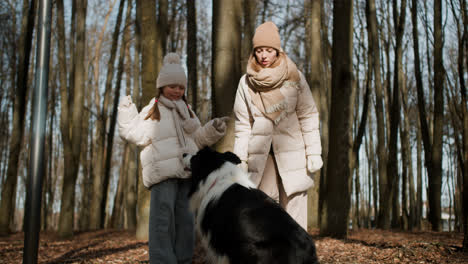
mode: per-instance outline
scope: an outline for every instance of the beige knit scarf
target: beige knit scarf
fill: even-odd
[[[264,68],[258,63],[253,55],[250,56],[247,66],[247,74],[246,79],[251,97],[254,104],[265,116],[277,124],[286,116],[287,102],[284,95],[281,93],[279,88],[283,87],[287,82],[297,84],[292,86],[296,86],[300,79],[296,65],[289,58],[285,53],[280,52],[278,58],[270,67]]]
[[[176,132],[178,139],[179,142],[182,148],[186,148],[186,143],[181,122],[181,120],[183,121],[191,117],[190,116],[189,110],[186,103],[182,100],[173,101],[161,95],[158,100],[158,101],[168,108],[171,109],[174,122],[175,122]]]

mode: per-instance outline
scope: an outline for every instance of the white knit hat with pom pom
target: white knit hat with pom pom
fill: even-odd
[[[187,85],[187,78],[183,68],[182,67],[180,58],[178,54],[174,53],[168,53],[164,58],[162,67],[159,73],[157,80],[157,89],[169,85],[175,85],[175,84],[183,86],[185,88]]]

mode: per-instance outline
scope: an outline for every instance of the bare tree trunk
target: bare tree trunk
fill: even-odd
[[[61,89],[61,102],[62,107],[61,118],[61,127],[64,149],[64,165],[68,169],[64,170],[64,173],[58,234],[62,237],[68,237],[73,234],[75,193],[75,186],[79,167],[81,144],[81,135],[82,115],[84,100],[84,93],[86,85],[85,78],[85,67],[84,63],[85,57],[86,33],[86,20],[87,0],[73,2],[76,4],[76,41],[74,53],[75,58],[73,76],[74,88],[69,100],[73,100],[73,108],[68,109],[66,89]],[[66,69],[65,64],[65,37],[63,23],[59,26],[59,63],[62,70]],[[57,0],[58,18],[63,22],[63,0]],[[66,81],[61,82],[61,86],[66,88]],[[66,72],[62,72],[62,79]],[[59,20],[57,24],[61,24]]]
[[[122,39],[122,42],[120,48],[120,55],[118,64],[117,73],[116,87],[114,88],[115,92],[113,100],[113,104],[110,118],[109,123],[109,130],[107,134],[107,141],[105,153],[104,174],[104,185],[103,183],[104,195],[101,204],[102,217],[101,220],[101,228],[104,228],[105,224],[106,216],[106,212],[109,188],[109,184],[111,171],[112,153],[114,138],[118,107],[120,96],[121,85],[124,68],[125,50],[125,46],[128,41],[128,36],[124,36]],[[127,8],[127,13],[125,27],[124,31],[124,35],[127,31],[126,25],[129,23],[129,8]]]
[[[42,198],[43,204],[41,207],[41,226],[42,224],[41,230],[47,230],[49,225],[49,219],[52,212],[52,208],[53,200],[48,199],[49,196],[55,196],[48,190],[51,190],[53,185],[52,163],[54,158],[53,152],[54,139],[53,141],[55,128],[54,123],[56,107],[57,103],[56,99],[57,85],[56,87],[57,74],[57,70],[53,70],[49,80],[52,80],[52,85],[49,86],[50,93],[50,99],[48,102],[48,113],[50,113],[48,134],[46,139],[47,145],[45,146],[46,152],[44,161],[46,165],[45,173],[44,174],[45,176],[43,184]],[[55,42],[55,38],[52,33],[51,38],[51,43]],[[51,51],[52,55],[55,51],[53,46],[55,45],[51,44]],[[50,64],[54,64],[53,60],[50,60]],[[49,68],[53,69],[53,66]]]
[[[124,27],[124,32],[120,47],[120,52],[117,71],[117,77],[113,104],[110,121],[106,151],[107,155],[106,154],[105,170],[107,178],[110,178],[111,164],[112,158],[115,129],[117,117],[118,105],[120,97],[121,84],[124,71],[124,63],[126,55],[127,45],[130,39],[128,26],[130,23],[130,15],[131,13],[130,2],[127,7],[126,17]],[[122,177],[123,173],[120,173],[118,182],[118,186],[113,205],[115,210],[112,210],[112,219],[108,220],[112,225],[110,226],[117,228],[117,227],[122,228],[122,220],[121,222],[123,210],[123,188],[126,184],[126,177]],[[104,209],[107,207],[105,201],[108,199],[104,199],[103,206],[104,204]]]
[[[16,87],[17,61],[17,52],[16,46],[11,43],[7,49],[0,49],[0,54],[3,58],[6,54],[11,53],[8,65],[10,69],[9,76],[9,80],[10,84],[5,93],[0,93],[0,103],[3,107],[0,121],[2,127],[8,127],[11,123],[11,118],[10,109],[13,109],[14,102],[11,98],[15,98]],[[6,184],[9,150],[8,146],[10,143],[10,137],[11,135],[9,129],[4,129],[2,134],[1,147],[1,155],[0,162],[1,160],[0,182],[2,190]],[[17,35],[15,30],[17,27],[16,10],[12,7],[10,7],[11,19],[11,33],[16,40]],[[4,87],[3,84],[7,82],[5,78],[0,81],[0,87]],[[6,60],[1,60],[0,62],[2,69]]]
[[[407,224],[407,230],[412,230],[415,225],[415,216],[416,212],[415,195],[412,159],[410,137],[411,129],[408,105],[408,88],[406,84],[404,84],[401,91],[402,99],[403,121],[400,134],[401,136],[402,156],[402,160],[404,171],[402,179],[404,190],[403,188],[402,199],[403,217]],[[404,199],[408,199],[408,192],[409,194],[409,210],[408,208],[407,201]]]
[[[197,47],[197,33],[196,10],[195,1],[191,0],[186,0],[187,10],[187,61],[188,83],[188,88],[187,86],[188,94],[188,99],[192,105],[192,109],[197,113],[197,90],[198,86],[197,69],[197,60],[198,56]]]
[[[466,0],[459,0],[460,10],[463,26],[463,31],[459,30],[458,53],[458,74],[460,86],[460,92],[462,100],[461,110],[462,136],[462,144],[457,144],[459,147],[460,157],[460,161],[462,184],[462,188],[461,192],[462,196],[462,212],[463,210],[462,224],[464,233],[463,248],[463,252],[468,252],[468,116],[467,107],[466,86],[464,74],[466,73],[466,68],[468,68],[468,59],[465,57],[468,52],[468,13]]]
[[[402,170],[401,183],[401,229],[405,230],[409,230],[409,217],[408,194],[408,171],[409,173],[408,166],[409,162],[408,155],[408,145],[405,146],[404,143],[408,141],[405,137],[407,137],[407,131],[404,131],[407,129],[406,124],[402,124],[400,128],[401,155],[401,166]]]
[[[417,25],[418,25],[417,19],[418,15],[417,10],[417,0],[412,0],[411,11],[412,15],[413,33],[412,31],[413,38],[413,42],[415,65],[415,75],[418,98],[418,109],[420,124],[420,129],[418,134],[418,138],[421,138],[424,144],[424,151],[425,157],[426,167],[431,169],[431,156],[430,133],[427,122],[426,108],[425,105],[423,87],[421,69],[419,55],[419,41]],[[421,150],[420,139],[418,141],[417,161],[418,167],[418,177],[417,175],[418,187],[418,230],[421,226],[422,212],[422,167],[420,154],[422,149]],[[428,169],[428,173],[431,174],[431,170]]]
[[[417,179],[416,202],[416,226],[417,230],[421,230],[422,214],[423,203],[422,198],[422,153],[422,137],[421,133],[420,124],[417,125],[418,129],[416,134],[417,148],[416,156],[417,172],[416,181]]]
[[[310,73],[308,74],[308,82],[318,109],[322,110],[320,97],[327,95],[322,93],[322,84],[321,79],[322,75],[321,45],[321,36],[320,32],[321,28],[321,0],[314,0],[312,1],[306,1],[305,7],[308,14],[310,14],[310,19],[307,20],[307,26],[306,26],[308,38],[307,40],[310,60]],[[308,220],[308,227],[313,228],[319,228],[319,198],[320,176],[320,170],[314,174],[314,187],[308,191],[308,213],[309,211]]]
[[[214,117],[226,116],[231,115],[238,83],[241,76],[241,36],[242,0],[220,0],[213,3],[212,40],[212,76],[211,80],[212,88],[212,112]],[[217,144],[217,149],[220,151],[232,150],[234,142],[234,120],[232,119],[227,128],[226,134]]]
[[[81,205],[79,214],[78,227],[79,230],[82,231],[88,230],[89,226],[90,214],[90,205],[91,197],[93,190],[89,187],[93,185],[92,184],[92,176],[91,172],[92,164],[92,159],[91,155],[92,151],[88,151],[88,140],[92,140],[92,127],[91,130],[89,126],[90,120],[90,111],[88,110],[83,112],[82,139],[81,157],[82,173],[83,177],[81,187]],[[86,98],[89,110],[91,105],[92,97],[90,91],[86,94],[87,100]]]
[[[378,169],[376,163],[375,154],[375,150],[373,136],[371,136],[375,133],[373,131],[373,127],[370,123],[369,125],[369,129],[368,134],[369,142],[368,153],[369,151],[368,163],[370,164],[371,168],[368,172],[372,174],[372,192],[373,208],[373,212],[374,212],[370,227],[374,227],[376,226],[377,218],[379,210],[378,206],[379,202],[378,190],[377,185],[378,187],[377,179],[378,179],[377,175],[377,171]]]
[[[368,179],[367,186],[368,197],[367,198],[367,208],[365,229],[366,228],[370,229],[372,226],[372,217],[371,219],[373,207],[371,206],[374,205],[374,207],[376,202],[374,199],[374,203],[372,203],[373,199],[373,195],[372,190],[375,189],[373,182],[374,174],[373,176],[373,171],[374,165],[371,158],[371,153],[373,153],[373,151],[371,151],[370,138],[372,137],[368,136],[366,137],[365,138],[365,142],[367,161],[367,169],[368,173],[367,178]],[[370,136],[370,130],[372,129],[369,129],[369,134]],[[369,127],[371,127],[371,124],[369,124]]]
[[[385,196],[383,191],[386,187],[387,183],[387,174],[386,170],[387,162],[387,157],[385,140],[386,136],[385,131],[384,113],[383,100],[383,94],[381,74],[380,46],[378,36],[378,27],[376,15],[375,0],[366,0],[366,15],[368,27],[369,49],[371,50],[374,76],[374,80],[376,99],[375,108],[377,123],[377,136],[378,140],[377,145],[377,149],[379,177],[379,209],[377,225],[382,228],[386,225],[385,220],[389,216],[385,215],[389,208],[383,208],[383,202],[389,198]]]
[[[158,0],[158,5],[157,28],[157,32],[156,30],[157,38],[157,48],[156,52],[158,60],[161,61],[166,51],[167,36],[169,35],[168,16],[168,0]],[[175,52],[175,49],[171,51]],[[178,41],[173,41],[176,42]]]
[[[0,215],[4,216],[0,218],[0,235],[5,235],[13,231],[13,224],[16,207],[16,194],[18,174],[18,169],[19,159],[21,151],[24,132],[24,128],[28,89],[28,73],[30,57],[36,5],[36,0],[23,0],[21,28],[18,44],[18,65],[16,68],[16,83],[13,110],[13,125],[9,146],[9,156],[5,183],[2,186],[2,191],[0,205]]]
[[[123,227],[123,216],[124,202],[123,204],[124,198],[124,190],[127,183],[126,182],[127,178],[126,175],[129,156],[129,145],[125,143],[124,149],[122,155],[122,166],[120,167],[119,180],[118,178],[117,190],[114,199],[112,214],[108,223],[108,227],[114,229]]]
[[[327,172],[326,195],[326,203],[327,219],[326,223],[321,223],[321,234],[341,238],[346,237],[348,224],[350,203],[349,182],[351,175],[349,164],[352,154],[352,136],[351,132],[352,122],[352,84],[353,76],[352,67],[353,23],[353,1],[345,1],[335,0],[333,10],[333,29],[332,86],[332,97],[330,119],[330,137],[329,146],[330,148]]]
[[[139,151],[136,145],[130,145],[130,154],[128,169],[126,173],[127,177],[126,198],[126,210],[127,228],[133,230],[137,227],[137,215],[138,179],[138,173],[139,169],[138,164]],[[141,44],[140,23],[138,22],[134,24],[135,28],[134,62],[132,74],[133,84],[133,94],[132,98],[139,108],[141,104],[140,93],[140,56]],[[127,95],[130,95],[130,84],[127,87]],[[137,16],[139,13],[138,8],[137,10]],[[128,74],[128,78],[130,78],[130,74]]]
[[[107,163],[108,156],[112,155],[106,152],[106,142],[107,136],[106,125],[108,121],[108,112],[114,73],[114,67],[118,44],[118,40],[120,33],[121,23],[125,0],[120,0],[116,24],[112,36],[112,41],[109,60],[107,67],[107,72],[103,103],[101,108],[100,105],[100,101],[96,102],[96,107],[98,110],[98,114],[96,124],[96,137],[94,142],[95,152],[93,174],[92,179],[93,181],[92,186],[93,190],[91,198],[89,228],[93,230],[105,227],[104,226],[104,221],[109,179],[109,174],[105,167]]]
[[[434,3],[434,123],[433,138],[431,156],[431,164],[429,182],[429,190],[428,194],[429,202],[429,220],[432,226],[432,231],[441,231],[441,198],[442,176],[442,154],[444,118],[444,93],[443,95],[445,74],[443,63],[443,47],[442,24],[442,0],[435,0]]]
[[[151,98],[155,95],[156,80],[159,72],[161,58],[157,51],[156,12],[156,0],[137,0],[137,22],[141,31],[141,45],[142,63],[141,68],[142,84],[142,89],[141,104],[147,104]],[[138,186],[137,220],[136,237],[139,239],[147,239],[148,237],[150,193],[140,180]],[[138,171],[141,177],[141,167]]]
[[[137,20],[140,25],[141,37],[141,45],[142,63],[141,67],[142,81],[142,104],[146,105],[151,98],[154,97],[155,93],[156,80],[158,75],[161,63],[157,62],[162,59],[156,52],[157,48],[156,13],[156,0],[137,0],[137,7],[139,15],[137,13]]]
[[[327,14],[324,9],[324,1],[320,1],[321,9],[321,31],[323,35],[321,39],[321,50],[323,51],[321,56],[322,62],[322,66],[320,70],[322,84],[320,87],[321,95],[318,101],[320,117],[322,150],[322,158],[324,163],[319,175],[319,203],[318,207],[319,223],[320,228],[322,228],[322,224],[327,222],[325,194],[326,192],[326,181],[329,145],[328,146],[329,138],[329,109],[331,98],[331,86],[330,67],[329,67],[331,59],[331,45],[328,40],[328,25],[326,17],[332,14]]]
[[[399,12],[396,1],[393,1],[393,13],[394,25],[396,29],[395,57],[394,66],[394,71],[393,92],[391,100],[390,119],[390,133],[388,146],[389,150],[387,168],[387,177],[388,181],[387,185],[383,191],[386,197],[391,197],[396,200],[398,196],[398,187],[399,177],[397,160],[398,142],[398,128],[400,120],[400,101],[399,97],[400,91],[400,87],[402,83],[402,41],[405,28],[406,12],[406,0],[401,0]],[[385,199],[383,205],[384,228],[388,229],[390,226],[389,216],[385,208],[389,208],[387,202],[391,199]],[[393,226],[395,227],[399,226],[399,209],[394,207],[393,218]]]
[[[242,26],[243,34],[242,43],[241,56],[242,60],[241,61],[241,72],[246,72],[246,68],[247,64],[249,58],[252,53],[252,39],[254,35],[255,31],[255,27],[257,10],[257,1],[243,0],[243,13],[244,11],[243,20],[243,28]]]

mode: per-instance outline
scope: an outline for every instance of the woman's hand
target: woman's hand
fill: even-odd
[[[307,156],[307,170],[311,173],[313,173],[317,171],[323,166],[323,162],[321,156],[319,155],[311,155]]]

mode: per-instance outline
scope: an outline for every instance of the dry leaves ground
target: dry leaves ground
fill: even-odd
[[[321,263],[464,263],[468,263],[468,254],[461,251],[463,237],[462,233],[432,232],[403,232],[361,229],[357,231],[350,231],[348,239],[344,240],[333,239],[328,237],[317,237],[318,231],[311,231],[316,241],[317,251]],[[79,233],[69,240],[58,239],[53,233],[40,233],[39,263],[148,263],[148,254],[147,241],[136,240],[132,231],[101,230],[100,231]],[[19,233],[4,237],[0,237],[0,263],[21,263],[23,251],[23,233]],[[193,264],[205,264],[203,250],[197,247],[194,258]]]

